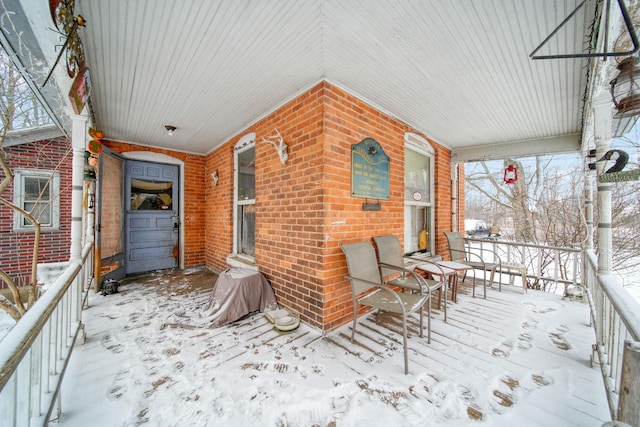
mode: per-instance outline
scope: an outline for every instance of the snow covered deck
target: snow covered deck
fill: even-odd
[[[278,333],[261,313],[253,314],[231,325],[216,329],[207,328],[207,315],[203,312],[216,276],[200,269],[172,274],[147,276],[122,285],[119,294],[90,297],[91,307],[84,312],[88,342],[75,348],[63,385],[61,426],[168,425],[354,426],[358,425],[447,426],[477,425],[500,426],[600,426],[610,418],[599,368],[590,366],[591,344],[595,343],[586,304],[543,293],[488,290],[488,299],[471,298],[469,290],[461,286],[457,304],[449,301],[448,322],[444,324],[441,312],[434,310],[431,345],[417,335],[417,321],[413,323],[410,340],[410,375],[404,375],[400,323],[390,316],[370,314],[360,318],[355,343],[350,343],[350,324],[324,335],[305,325],[290,333]]]

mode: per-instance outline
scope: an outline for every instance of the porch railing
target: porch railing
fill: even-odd
[[[596,343],[593,348],[599,362],[607,393],[612,419],[634,426],[640,425],[640,354],[640,305],[622,286],[612,274],[597,274],[597,256],[593,250],[586,250],[583,261],[584,283],[588,293],[592,321],[596,332]]]
[[[640,304],[623,287],[613,274],[598,274],[597,257],[594,251],[575,248],[565,248],[513,242],[475,239],[468,238],[467,243],[470,250],[478,254],[482,253],[479,249],[489,249],[497,254],[497,258],[488,252],[483,252],[484,261],[495,261],[498,257],[502,263],[517,264],[526,267],[526,277],[532,287],[543,288],[552,292],[560,290],[549,286],[564,285],[561,293],[566,294],[568,285],[573,285],[582,290],[588,301],[590,309],[590,320],[594,328],[596,340],[591,357],[592,364],[598,364],[602,374],[612,420],[620,421],[633,426],[640,425],[640,342]]]
[[[563,285],[563,294],[570,285],[577,286],[581,279],[581,267],[582,248],[575,248],[548,246],[529,243],[465,238],[469,250],[482,256],[484,261],[489,262],[499,261],[506,265],[520,265],[525,267],[528,287],[547,291],[556,292],[558,285]],[[510,279],[519,279],[515,272],[510,272]],[[498,275],[495,280],[501,280],[503,275]],[[488,249],[486,252],[476,249]]]
[[[83,247],[81,260],[72,260],[64,271],[0,342],[0,425],[14,426],[43,426],[59,415],[59,401],[61,384],[74,345],[78,338],[84,339],[84,327],[82,323],[81,313],[94,277],[93,264],[93,243],[88,243]]]

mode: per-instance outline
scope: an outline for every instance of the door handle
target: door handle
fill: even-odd
[[[172,216],[173,222],[173,231],[174,233],[178,233],[179,231],[179,216],[175,215],[177,216]]]

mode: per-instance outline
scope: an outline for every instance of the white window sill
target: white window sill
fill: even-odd
[[[258,267],[253,260],[237,256],[232,254],[228,256],[226,260],[227,264],[233,267],[244,268],[253,270],[258,271]]]

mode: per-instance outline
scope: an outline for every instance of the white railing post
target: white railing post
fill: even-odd
[[[52,415],[58,411],[60,390],[65,370],[72,352],[72,348],[81,332],[77,309],[81,302],[83,269],[85,264],[93,262],[93,244],[89,243],[83,248],[81,260],[71,261],[65,270],[22,318],[20,328],[13,328],[5,335],[0,346],[0,424],[15,426],[47,425]]]
[[[621,385],[617,420],[633,426],[640,425],[640,342],[626,341],[624,345],[623,364],[623,371],[621,377]]]

